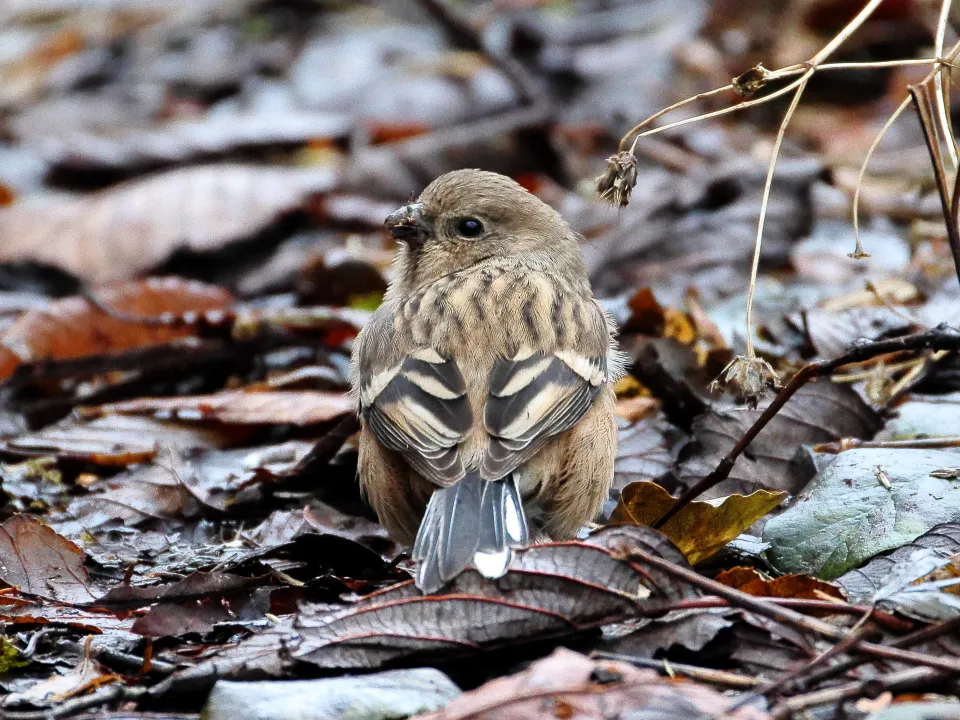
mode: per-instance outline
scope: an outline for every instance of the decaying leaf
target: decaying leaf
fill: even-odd
[[[82,603],[92,601],[97,593],[89,579],[83,551],[75,544],[29,516],[18,514],[0,524],[0,579],[9,586],[30,594],[70,603]]]
[[[926,550],[944,560],[960,552],[960,526],[956,523],[944,523],[933,527],[909,543],[900,546],[891,552],[878,555],[861,567],[850,570],[838,578],[836,582],[853,598],[861,599],[873,597],[883,586],[898,568],[915,564],[917,551]]]
[[[550,720],[557,718],[576,718],[580,720],[601,720],[612,717],[662,718],[669,717],[678,720],[724,717],[733,720],[761,720],[770,716],[748,705],[727,713],[723,710],[736,702],[705,686],[661,677],[656,671],[637,669],[625,663],[590,659],[571,650],[559,649],[520,674],[496,679],[452,701],[437,713],[421,716],[421,720]]]
[[[433,656],[456,655],[504,645],[569,634],[632,617],[638,607],[652,610],[662,605],[698,595],[694,589],[677,583],[653,568],[641,568],[624,559],[630,547],[642,547],[672,561],[684,564],[682,556],[662,535],[650,529],[625,526],[607,527],[583,542],[551,543],[533,546],[518,553],[508,574],[497,580],[485,579],[472,569],[460,575],[439,594],[423,596],[411,580],[366,597],[350,607],[334,612],[327,605],[319,608],[304,607],[297,620],[294,635],[275,633],[275,654],[283,647],[296,659],[326,668],[372,668],[428,651]],[[242,643],[232,654],[245,668],[251,658],[267,663],[270,640],[261,636]]]
[[[133,416],[112,415],[87,422],[69,418],[34,433],[28,433],[0,442],[0,447],[11,453],[32,456],[53,456],[108,466],[125,466],[150,460],[162,451],[235,446],[241,443],[246,433],[245,429],[234,426],[200,427]]]
[[[695,501],[689,504],[663,526],[662,530],[677,546],[692,565],[707,559],[774,508],[786,497],[787,493],[759,490],[747,496],[737,494],[709,501]],[[653,526],[677,501],[665,489],[652,482],[635,482],[623,489],[619,503],[612,516],[611,521]]]
[[[0,335],[0,379],[7,377],[22,363],[50,360],[60,360],[113,353],[140,347],[165,343],[195,335],[197,331],[189,326],[141,322],[109,315],[82,297],[71,297],[54,302],[44,309],[26,312]],[[99,289],[94,293],[98,302],[126,316],[142,316],[153,319],[222,310],[232,304],[233,300],[229,292],[218,287],[171,277],[121,282]]]
[[[952,522],[960,511],[960,483],[931,476],[931,472],[955,460],[957,454],[947,451],[912,449],[864,449],[842,452],[818,475],[785,512],[769,521],[764,528],[764,540],[772,543],[768,555],[778,568],[787,572],[808,572],[824,579],[835,578],[882,552],[899,547],[916,539],[926,531],[941,523]],[[877,480],[876,467],[883,469],[892,486],[888,489]]]
[[[752,442],[735,464],[728,479],[707,493],[708,498],[735,492],[750,492],[759,488],[797,493],[813,474],[813,468],[808,465],[792,462],[801,446],[847,437],[871,438],[882,425],[879,416],[849,387],[822,381],[809,384],[800,389]],[[693,427],[693,443],[681,453],[681,477],[689,486],[711,472],[761,414],[763,407],[753,410],[715,405],[707,413],[696,420]]]
[[[793,598],[800,599],[817,599],[836,598],[844,601],[843,593],[834,585],[801,573],[788,574],[774,578],[767,578],[754,568],[739,566],[722,572],[716,576],[716,580],[748,594],[763,597]]]
[[[328,422],[355,410],[355,402],[345,393],[314,391],[235,391],[229,390],[206,396],[185,396],[169,398],[143,398],[83,409],[80,413],[88,417],[113,414],[126,415],[149,415],[162,420],[170,419],[195,422],[212,421],[228,424],[290,424],[304,426]]]
[[[209,250],[252,236],[284,214],[296,210],[313,193],[331,189],[336,173],[329,168],[303,169],[221,164],[178,169],[140,179],[84,197],[18,203],[0,210],[0,261],[13,262],[30,260],[58,267],[92,283],[102,283],[130,277],[160,265],[178,249]]]

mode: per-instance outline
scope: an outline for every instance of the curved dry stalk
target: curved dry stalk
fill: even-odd
[[[934,78],[937,114],[937,118],[947,147],[951,165],[949,169],[950,173],[956,172],[958,165],[957,147],[952,130],[952,125],[947,109],[949,102],[949,83],[944,84],[942,74],[938,72]],[[938,58],[942,56],[946,32],[952,0],[942,0],[935,36],[935,54]]]
[[[859,228],[859,206],[863,183],[868,165],[886,132],[912,102],[912,96],[908,95],[886,122],[870,146],[860,167],[854,193],[852,212],[852,219],[855,236],[855,251],[848,256],[855,259],[861,259],[870,256],[863,249]],[[933,78],[940,79],[944,68],[953,66],[954,60],[960,51],[960,42],[956,42],[951,49],[949,54],[945,57],[938,56],[931,61],[934,66],[921,83],[926,82]],[[948,147],[952,146],[953,142],[948,142]]]
[[[618,150],[622,152],[626,149],[625,146],[628,140],[641,130],[662,116],[693,102],[708,97],[733,89],[733,84],[731,84],[695,95],[675,103],[653,114],[635,126],[622,137],[619,143]],[[629,152],[633,154],[639,135],[634,140]]]
[[[855,188],[852,206],[852,220],[855,237],[855,250],[847,256],[855,259],[861,259],[871,257],[864,250],[859,229],[859,208],[862,186],[868,165],[884,136],[893,124],[912,102],[912,98],[908,95],[905,99],[890,116],[873,141],[866,154],[860,168]]]
[[[788,125],[810,78],[814,71],[812,67],[801,79],[790,105],[787,110],[782,121],[775,141],[772,150],[763,192],[747,296],[746,317],[746,357],[751,358],[756,357],[753,343],[753,334],[752,315],[758,270],[762,244],[762,237],[774,173],[781,145]]]

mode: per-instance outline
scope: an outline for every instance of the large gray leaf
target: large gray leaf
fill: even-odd
[[[830,441],[843,437],[871,438],[881,426],[879,416],[849,387],[822,381],[802,387],[753,441],[735,464],[728,479],[707,493],[706,497],[717,497],[737,492],[747,494],[758,489],[782,490],[797,493],[811,477],[813,468],[792,462],[800,446]],[[680,470],[682,479],[691,485],[714,469],[763,411],[766,404],[756,410],[717,405],[695,421],[693,427],[694,444],[688,449]]]
[[[944,451],[915,449],[858,449],[842,453],[818,474],[788,510],[767,522],[764,531],[764,540],[771,543],[769,557],[778,568],[787,572],[806,572],[831,580],[878,554],[909,543],[937,524],[957,521],[960,517],[960,483],[931,475],[934,471],[956,465],[956,454]],[[877,476],[881,469],[891,486],[886,488]]]

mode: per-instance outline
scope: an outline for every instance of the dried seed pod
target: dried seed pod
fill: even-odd
[[[749,357],[740,355],[727,365],[718,377],[711,384],[711,390],[716,391],[723,385],[733,384],[742,400],[753,408],[757,406],[758,402],[764,395],[768,387],[777,388],[781,386],[779,375],[767,361],[758,357]]]
[[[739,95],[745,99],[749,99],[766,86],[769,81],[771,73],[760,64],[746,71],[732,80],[733,89]]]
[[[597,191],[600,198],[620,207],[624,207],[628,204],[631,193],[637,182],[638,173],[637,166],[637,159],[631,152],[620,152],[607,159],[607,169],[596,180]]]

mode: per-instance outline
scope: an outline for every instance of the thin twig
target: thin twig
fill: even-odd
[[[684,676],[694,680],[716,684],[736,689],[750,689],[761,683],[760,679],[725,671],[685,664],[652,659],[601,651],[594,651],[590,653],[590,658],[623,662],[638,667],[658,670],[669,676],[675,675]]]
[[[915,667],[905,670],[891,673],[867,680],[857,681],[830,688],[788,698],[772,709],[771,716],[777,720],[784,720],[805,709],[840,702],[846,699],[863,696],[867,690],[884,690],[911,687],[925,684],[942,677],[943,673],[928,667]]]
[[[949,186],[936,132],[935,120],[931,111],[934,106],[930,97],[930,88],[926,82],[909,87],[920,122],[934,169],[934,175],[946,226],[947,236],[953,256],[958,282],[960,282],[960,191],[960,172],[953,187]]]
[[[777,395],[754,423],[720,462],[713,471],[680,496],[677,502],[652,526],[659,528],[693,500],[728,477],[736,461],[753,440],[801,387],[814,378],[829,375],[842,366],[863,361],[878,355],[907,350],[922,350],[927,349],[960,350],[960,333],[943,326],[930,331],[877,342],[857,345],[843,355],[835,359],[818,361],[804,366]]]
[[[624,547],[624,554],[631,560],[657,569],[681,581],[727,600],[733,605],[778,622],[838,642],[846,639],[851,635],[849,631],[769,602],[765,599],[753,596],[701,575],[692,569],[678,565],[637,547]],[[902,649],[865,642],[857,638],[855,650],[873,657],[936,668],[954,674],[960,674],[960,660],[926,655]]]
[[[956,173],[958,165],[957,149],[953,134],[948,111],[949,101],[949,83],[944,83],[942,72],[938,72],[934,79],[937,100],[936,104],[938,119],[943,137],[949,153],[951,164],[949,172]],[[952,0],[942,0],[935,36],[935,56],[940,57],[943,52],[943,47],[951,8]]]
[[[813,72],[812,67],[798,86],[790,105],[785,113],[773,146],[763,191],[752,262],[746,304],[746,354],[748,358],[756,357],[753,343],[753,333],[752,316],[757,277],[762,245],[762,238],[774,174],[782,142],[788,125],[798,105],[809,78]]]
[[[140,696],[146,689],[140,688],[127,687],[121,684],[112,684],[95,692],[63,702],[55,707],[43,710],[18,712],[14,711],[0,710],[0,720],[53,720],[77,714],[83,711],[109,704],[125,699],[132,699]]]
[[[960,447],[960,436],[920,438],[901,440],[891,440],[881,441],[863,440],[856,438],[845,438],[832,442],[819,444],[813,447],[814,452],[823,453],[838,454],[849,450],[862,448],[879,449],[935,449]]]

